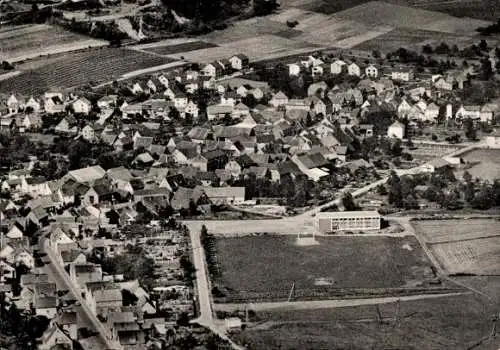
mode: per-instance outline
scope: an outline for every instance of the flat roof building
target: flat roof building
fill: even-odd
[[[376,211],[344,211],[342,212],[321,212],[316,215],[316,231],[320,233],[326,233],[338,231],[346,231],[350,230],[354,231],[371,230],[379,230],[381,227],[381,215]]]

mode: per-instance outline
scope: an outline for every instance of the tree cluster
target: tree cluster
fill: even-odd
[[[100,263],[104,271],[111,275],[122,274],[124,275],[125,280],[131,280],[138,279],[140,284],[150,290],[153,288],[155,281],[154,266],[154,262],[151,258],[147,257],[143,248],[139,246],[127,245],[125,253],[111,257],[105,257],[101,260],[95,261],[96,263]]]

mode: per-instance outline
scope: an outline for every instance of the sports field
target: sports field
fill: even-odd
[[[17,93],[29,95],[43,93],[50,89],[64,89],[90,83],[100,83],[114,80],[126,73],[145,68],[162,65],[173,61],[172,59],[122,48],[110,48],[106,47],[54,56],[49,58],[37,60],[15,67],[24,72],[13,78],[0,81],[0,93]]]
[[[500,275],[500,221],[492,219],[473,219],[469,220],[442,220],[414,221],[413,224],[416,229],[424,238],[429,248],[445,271],[450,274]]]
[[[0,29],[0,51],[2,54],[2,60],[6,60],[10,62],[15,62],[45,55],[77,50],[97,46],[104,46],[108,44],[106,41],[94,39],[67,31],[59,27],[41,24],[35,25],[27,25],[7,27]]]
[[[248,344],[247,349],[254,350],[267,349],[271,350],[278,349],[396,349],[451,349],[462,350],[469,349],[498,350],[498,338],[489,338],[492,327],[491,316],[495,309],[471,295],[414,301],[380,305],[378,309],[374,306],[352,307],[333,309],[261,312],[256,313],[257,321],[232,337],[240,344]],[[479,347],[473,346],[483,339]]]
[[[428,281],[435,278],[430,264],[418,243],[413,237],[396,238],[390,237],[318,237],[319,245],[309,246],[296,246],[295,237],[271,236],[217,239],[217,258],[222,276],[213,282],[227,292],[225,302],[241,302],[245,300],[265,301],[286,299],[293,283],[294,295],[297,299],[305,299],[351,295],[377,293],[384,289],[409,288],[426,288]]]

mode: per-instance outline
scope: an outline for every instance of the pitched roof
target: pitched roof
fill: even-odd
[[[101,178],[105,176],[106,172],[105,171],[101,166],[97,165],[98,166],[93,166],[79,169],[70,171],[67,173],[76,181],[82,183],[94,181]]]

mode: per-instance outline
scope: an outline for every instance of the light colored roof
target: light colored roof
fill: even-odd
[[[232,197],[244,197],[245,195],[245,187],[200,187],[205,193],[206,194],[208,198],[214,198],[221,197],[225,198]]]
[[[379,213],[376,211],[344,211],[342,212],[321,212],[316,214],[316,218],[320,219],[339,218],[354,218],[375,217],[381,217]]]
[[[82,183],[94,181],[100,179],[104,177],[106,173],[104,169],[100,166],[96,165],[98,166],[93,166],[75,170],[69,171],[69,175],[78,182]]]

